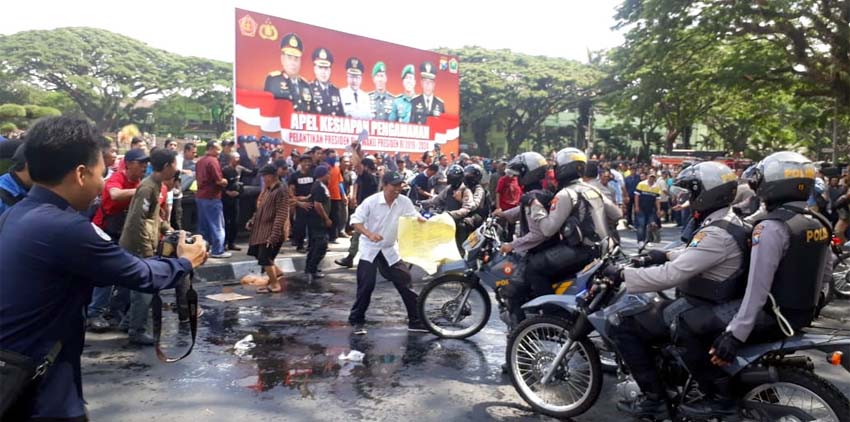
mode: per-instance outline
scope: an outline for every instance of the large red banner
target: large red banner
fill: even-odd
[[[459,78],[457,57],[411,48],[236,8],[235,95],[234,111],[237,135],[268,136],[300,149],[316,146],[341,149],[368,133],[368,138],[362,141],[364,151],[419,152],[434,149],[436,144],[445,152],[458,150],[459,122]]]

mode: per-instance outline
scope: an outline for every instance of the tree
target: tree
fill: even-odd
[[[62,28],[49,31],[28,31],[0,37],[0,72],[12,75],[23,82],[68,95],[82,112],[102,129],[115,129],[122,118],[126,118],[139,101],[147,97],[166,96],[179,91],[198,96],[210,90],[225,88],[231,86],[231,65],[222,62],[181,56],[150,47],[139,41],[104,30],[89,28]]]

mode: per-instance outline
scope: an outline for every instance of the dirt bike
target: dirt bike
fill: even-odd
[[[492,304],[488,289],[494,292],[500,315],[503,321],[510,326],[506,303],[501,294],[502,289],[510,285],[511,276],[520,269],[521,257],[515,253],[505,254],[500,253],[500,230],[495,217],[489,217],[482,225],[471,233],[464,242],[465,259],[447,263],[440,266],[420,293],[417,306],[420,317],[430,332],[439,337],[457,339],[467,338],[479,332],[488,323],[492,309]],[[568,278],[552,285],[556,294],[578,294],[574,279]]]
[[[509,337],[507,360],[510,378],[517,392],[535,411],[558,418],[574,417],[587,411],[598,399],[602,386],[602,371],[597,346],[587,337],[596,331],[607,343],[609,336],[608,322],[618,318],[621,312],[644,306],[657,295],[665,297],[663,293],[643,294],[629,294],[613,285],[601,275],[602,269],[614,262],[610,254],[591,264],[578,278],[585,288],[577,297],[549,295],[536,298],[523,306],[530,317],[516,327]],[[739,351],[736,362],[724,368],[733,379],[733,388],[739,401],[740,415],[745,420],[766,421],[830,421],[841,422],[850,420],[850,400],[832,384],[814,373],[812,360],[807,356],[794,355],[801,351],[819,351],[827,353],[828,360],[850,372],[850,338],[803,333],[776,342],[746,346]],[[658,371],[667,388],[667,401],[674,414],[679,405],[693,402],[701,398],[698,386],[681,363],[677,350],[672,345],[659,348]],[[639,391],[635,382],[621,373],[617,389],[625,400],[632,399]]]

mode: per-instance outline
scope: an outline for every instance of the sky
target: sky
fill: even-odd
[[[84,26],[102,28],[138,39],[154,47],[177,53],[232,62],[234,41],[234,7],[422,49],[478,45],[487,48],[507,48],[517,52],[587,61],[587,51],[610,48],[622,44],[622,35],[612,30],[614,10],[622,0],[521,0],[517,1],[429,0],[412,1],[364,0],[359,1],[317,0],[298,2],[294,5],[287,1],[234,0],[142,0],[132,1],[75,0],[71,2],[56,2],[47,7],[43,1],[11,1],[2,6],[4,18],[0,34],[9,35],[20,31],[75,26]]]

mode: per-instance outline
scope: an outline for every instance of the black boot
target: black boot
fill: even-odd
[[[736,401],[730,398],[721,396],[711,396],[694,403],[684,404],[679,407],[679,413],[684,416],[699,420],[706,420],[712,418],[716,418],[725,422],[738,421],[738,407]]]
[[[352,268],[354,264],[353,259],[349,256],[343,257],[345,258],[335,260],[334,262],[338,265],[342,266],[346,268]]]
[[[666,402],[660,398],[658,394],[641,394],[633,401],[620,401],[617,405],[618,410],[637,418],[652,418],[659,421],[670,418]]]

